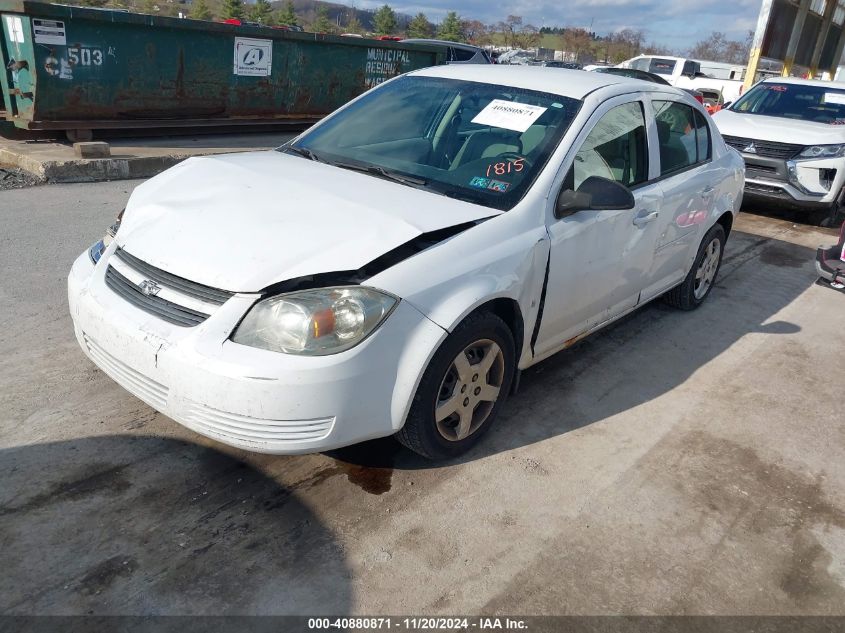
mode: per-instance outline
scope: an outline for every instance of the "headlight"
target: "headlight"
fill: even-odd
[[[116,218],[114,223],[108,228],[104,237],[89,248],[89,256],[93,263],[96,264],[106,249],[114,238],[120,226],[125,209],[120,211]]]
[[[384,321],[399,301],[395,297],[373,289],[362,287],[338,287],[294,292],[269,298],[256,303],[249,311],[232,336],[234,342],[267,350],[291,354],[319,356],[337,353],[355,346],[369,336]]]
[[[820,145],[808,146],[803,149],[799,155],[802,158],[833,158],[845,155],[845,144],[837,144],[835,145]]]

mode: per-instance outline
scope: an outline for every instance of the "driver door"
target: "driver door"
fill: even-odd
[[[551,251],[543,315],[534,348],[536,356],[546,356],[566,346],[574,339],[636,306],[642,289],[647,286],[660,229],[658,219],[662,198],[661,188],[650,180],[651,161],[647,130],[651,125],[650,104],[629,95],[612,99],[597,109],[576,142],[578,149],[559,189],[576,189],[587,177],[597,176],[619,182],[630,189],[635,199],[635,208],[623,210],[583,210],[559,219],[554,217],[553,210],[558,191],[549,197],[552,207],[547,217]]]

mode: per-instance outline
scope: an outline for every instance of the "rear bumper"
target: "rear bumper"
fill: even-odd
[[[204,322],[191,328],[166,323],[123,299],[104,284],[109,252],[94,266],[86,252],[77,259],[68,277],[68,298],[76,336],[84,352],[101,370],[139,399],[191,430],[231,446],[262,453],[293,454],[327,450],[394,433],[402,426],[420,375],[446,332],[402,300],[380,328],[360,345],[339,354],[317,357],[302,357],[271,352],[233,343],[228,336],[256,298],[250,295],[234,295]]]

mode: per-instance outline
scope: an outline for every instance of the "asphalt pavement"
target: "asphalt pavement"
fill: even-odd
[[[126,393],[85,358],[72,335],[64,279],[75,257],[102,235],[138,181],[0,190],[0,570],[1,614],[469,614],[845,614],[845,421],[841,375],[845,337],[845,294],[815,285],[813,260],[816,244],[833,242],[833,232],[760,215],[743,214],[736,223],[717,284],[703,308],[686,314],[655,301],[623,321],[524,373],[520,394],[510,400],[496,426],[477,449],[454,463],[430,464],[399,447],[391,438],[328,454],[276,458],[233,450],[188,431]]]

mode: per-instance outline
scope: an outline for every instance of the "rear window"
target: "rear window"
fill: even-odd
[[[652,58],[649,65],[648,72],[664,75],[672,75],[674,71],[676,63],[676,60],[657,58]]]

